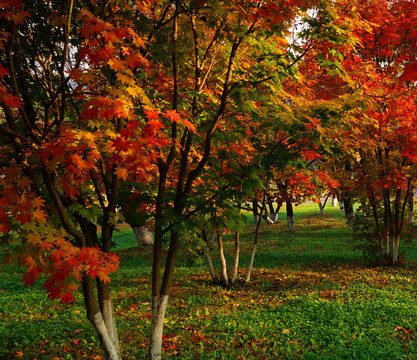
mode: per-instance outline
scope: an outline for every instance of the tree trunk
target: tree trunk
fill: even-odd
[[[108,295],[103,299],[103,295],[111,294],[104,288],[98,288],[98,296],[101,309],[97,306],[96,299],[94,293],[94,282],[90,276],[85,276],[82,280],[82,289],[84,301],[87,313],[87,317],[92,324],[97,334],[103,353],[104,360],[121,360],[118,336],[116,328],[115,318],[111,299]],[[105,284],[107,287],[109,284]]]
[[[387,232],[384,234],[385,238],[385,251],[386,255],[389,255],[391,252],[390,237],[388,232]]]
[[[270,220],[273,222],[275,222],[274,218],[275,214],[276,213],[274,209],[272,200],[269,200],[268,203],[269,210],[270,216]]]
[[[391,241],[392,250],[391,257],[392,261],[392,265],[397,265],[398,263],[398,252],[400,236],[398,235],[390,235]]]
[[[278,222],[279,218],[279,213],[277,210],[275,213],[271,214],[271,219],[273,222],[274,223]]]
[[[142,226],[134,226],[132,228],[135,234],[139,247],[147,246],[149,245],[153,245],[154,243],[154,238],[152,232],[147,229],[146,227]]]
[[[231,284],[236,284],[237,280],[239,263],[240,247],[240,233],[241,232],[237,231],[235,233],[235,244],[234,259],[234,263],[231,281]]]
[[[202,233],[203,240],[206,242],[208,250],[206,253],[206,257],[210,273],[212,278],[214,282],[217,282],[218,280],[217,276],[215,272],[210,253],[213,249],[213,240],[214,236],[212,232],[210,238],[207,233],[205,228],[203,228]]]
[[[282,202],[278,202],[277,205],[276,209],[274,213],[271,213],[271,218],[274,223],[278,222],[279,216],[279,212],[282,205]]]
[[[121,360],[120,351],[118,347],[118,342],[115,344],[109,333],[104,320],[101,313],[99,312],[94,315],[92,322],[91,321],[97,333],[103,352],[104,360]]]
[[[219,255],[221,266],[221,276],[223,283],[225,286],[229,286],[229,281],[227,273],[227,265],[226,260],[224,255],[223,242],[222,236],[220,232],[218,232],[217,235],[218,241]]]
[[[256,231],[257,225],[261,220],[260,217],[258,209],[258,203],[256,199],[253,199],[252,203],[253,205],[252,209],[253,213],[254,220],[253,231],[254,232]]]
[[[340,210],[344,210],[344,201],[342,197],[338,197],[339,205]]]
[[[97,288],[99,303],[100,311],[101,311],[104,322],[109,333],[109,336],[116,349],[117,349],[119,349],[119,342],[118,335],[115,318],[113,304],[110,293],[110,283],[105,283],[97,278],[96,282],[97,284]],[[118,350],[119,355],[120,357],[120,351]]]
[[[246,272],[245,281],[246,283],[250,281],[251,273],[253,267],[255,255],[256,253],[257,244],[254,244],[252,251],[250,260],[247,271]]]
[[[338,205],[338,201],[336,196],[333,196],[332,199],[332,203],[331,203],[333,207],[337,207]]]
[[[160,360],[162,356],[162,341],[163,329],[165,314],[167,307],[169,296],[167,295],[163,295],[161,296],[154,296],[152,303],[152,325],[151,340],[149,354],[149,360]]]
[[[319,206],[321,216],[322,215],[326,214],[324,212],[324,208],[323,204],[320,203]]]
[[[206,258],[209,269],[210,274],[212,278],[213,282],[217,282],[218,281],[217,276],[215,272],[211,257],[209,253],[207,251],[206,256]]]
[[[257,231],[256,230],[257,225],[260,221],[260,216],[258,215],[254,215],[254,219],[253,232]]]
[[[261,222],[261,220],[257,223],[257,226],[255,232],[254,244],[253,247],[249,264],[246,273],[244,282],[245,280],[246,284],[250,279],[255,257],[258,240],[259,235],[259,231]],[[263,209],[264,211],[264,205],[261,209],[260,220],[262,216]],[[264,198],[265,196],[265,191],[264,193]]]
[[[408,217],[408,223],[411,224],[414,222],[414,196],[415,188],[411,186],[409,192],[407,201],[408,205],[408,212],[409,210]]]
[[[291,202],[289,201],[286,202],[287,218],[287,222],[288,228],[290,231],[294,231],[294,219],[293,206]]]
[[[353,227],[354,225],[354,209],[352,204],[349,199],[344,199],[343,204],[344,202],[344,208],[347,221],[350,227]]]
[[[171,237],[167,257],[165,263],[165,267],[162,282],[160,282],[160,286],[156,286],[159,280],[155,275],[156,270],[161,270],[161,266],[157,264],[159,267],[155,269],[155,262],[160,264],[161,256],[160,250],[156,260],[154,259],[153,277],[152,300],[152,326],[150,347],[148,356],[150,360],[160,360],[162,355],[162,337],[165,314],[172,285],[172,281],[174,270],[174,266],[179,244],[180,234],[176,231],[172,230],[171,233]],[[157,236],[154,248],[160,249],[162,243],[162,236]]]

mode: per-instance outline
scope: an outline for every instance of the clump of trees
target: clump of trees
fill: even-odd
[[[186,232],[199,233],[209,248],[216,237],[222,261],[221,281],[227,286],[236,283],[239,263],[239,232],[244,221],[239,210],[249,204],[262,215],[275,202],[291,205],[307,196],[315,198],[328,191],[336,192],[338,184],[345,199],[360,201],[365,215],[373,220],[381,253],[390,253],[393,264],[397,263],[399,241],[412,200],[416,171],[415,101],[416,55],[414,22],[417,5],[403,1],[373,2],[359,8],[345,1],[292,0],[288,1],[125,1],[46,1],[3,0],[0,18],[0,223],[1,243],[11,245],[4,260],[16,260],[27,269],[23,280],[30,286],[44,273],[49,297],[66,302],[73,300],[73,293],[80,283],[88,317],[97,333],[105,359],[121,359],[109,277],[118,267],[118,258],[111,250],[113,232],[120,222],[128,221],[132,226],[148,226],[154,231],[152,286],[152,323],[149,359],[161,359],[163,325],[174,273],[175,259]],[[235,249],[234,264],[230,280],[222,251],[223,231],[234,232]],[[259,224],[256,222],[252,260],[244,280],[249,281],[256,249]],[[162,255],[164,236],[169,240],[166,260]],[[319,159],[331,172],[310,165]]]

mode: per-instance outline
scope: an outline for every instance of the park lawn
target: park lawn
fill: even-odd
[[[280,214],[280,223],[276,225],[263,225],[251,281],[247,284],[240,283],[228,290],[212,283],[206,267],[196,255],[184,250],[178,258],[174,285],[168,308],[164,332],[164,358],[171,359],[417,359],[417,252],[412,245],[402,246],[404,260],[399,267],[374,267],[362,261],[359,252],[352,250],[351,231],[346,225],[341,210],[326,205],[326,215],[319,215],[317,204],[305,204],[295,208],[296,230],[293,234],[286,230],[285,213]],[[101,353],[92,328],[86,319],[80,295],[74,305],[68,306],[47,300],[41,284],[26,289],[19,281],[23,272],[15,266],[5,266],[0,269],[0,359],[101,359]],[[121,261],[120,270],[113,280],[114,303],[117,316],[123,359],[142,359],[146,357],[150,331],[151,291],[151,248],[137,249],[132,231],[124,231],[116,234],[115,240]],[[248,262],[253,237],[249,223],[247,232],[242,235],[241,278]]]

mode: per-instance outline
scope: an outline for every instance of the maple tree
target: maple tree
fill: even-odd
[[[370,31],[362,31],[358,36],[362,39],[363,48],[359,50],[361,60],[367,64],[366,72],[361,79],[364,85],[363,100],[368,110],[359,118],[362,122],[358,129],[364,139],[369,139],[372,135],[372,140],[362,147],[360,141],[358,154],[361,159],[354,162],[353,171],[358,170],[357,182],[361,184],[364,191],[361,201],[364,211],[372,214],[377,239],[381,253],[389,256],[394,266],[398,261],[398,249],[401,234],[408,221],[407,210],[409,203],[413,201],[413,191],[416,179],[415,134],[416,112],[416,90],[415,86],[417,55],[416,43],[417,33],[413,24],[417,16],[417,7],[415,3],[396,1],[390,3],[376,2],[371,5],[379,13],[378,20],[371,19],[370,8],[360,9],[360,16],[370,22]],[[390,24],[395,18],[395,27]]]
[[[246,203],[253,200],[255,240],[251,258],[245,279],[249,281],[256,249],[260,220],[258,208],[262,209],[261,214],[266,211],[265,199],[269,195],[269,202],[292,198],[284,195],[272,197],[278,180],[274,175],[274,169],[284,168],[302,156],[310,160],[320,157],[316,145],[304,136],[308,131],[288,102],[296,97],[282,90],[282,85],[288,77],[297,83],[297,73],[294,69],[294,65],[301,61],[307,52],[314,47],[313,43],[324,40],[307,36],[305,43],[306,50],[301,55],[298,43],[291,44],[286,40],[280,42],[285,44],[286,58],[276,63],[263,64],[263,71],[271,75],[265,82],[261,81],[251,91],[252,98],[246,96],[243,103],[241,94],[233,95],[231,100],[239,105],[237,115],[229,117],[228,126],[232,131],[220,128],[220,145],[215,143],[212,150],[213,160],[208,162],[208,169],[202,173],[201,179],[206,186],[195,188],[205,194],[213,189],[229,196],[227,204],[221,195],[211,197],[208,223],[204,228],[214,228],[217,233],[221,265],[221,281],[224,285],[229,286],[226,261],[223,255],[223,239],[221,233],[235,227],[234,246],[234,263],[230,283],[235,283],[239,252],[239,220],[237,209]],[[311,179],[321,177],[321,184],[332,182],[330,178],[320,171],[311,176],[300,176],[291,180],[294,186],[301,186],[297,193],[300,198],[307,198],[315,195],[318,188],[318,182],[312,183]],[[276,48],[277,42],[269,43],[265,41],[262,46],[272,52],[277,51],[281,54],[282,50]],[[211,263],[211,258],[207,255],[210,271],[214,280],[218,280]],[[204,234],[205,241],[210,244],[210,237]],[[303,102],[302,95],[299,95],[299,107]],[[215,172],[207,178],[207,170]],[[261,202],[257,201],[255,194],[262,198]],[[221,188],[226,183],[227,192]],[[312,20],[307,17],[304,22]],[[232,215],[231,209],[236,210]],[[211,252],[212,245],[208,245]],[[262,52],[259,56],[265,56]]]
[[[360,203],[361,217],[365,218],[365,223],[357,217],[356,223],[350,204],[350,224],[356,224],[360,231],[361,226],[373,229],[370,241],[382,256],[389,256],[392,264],[397,264],[400,236],[408,220],[408,207],[412,202],[416,176],[414,135],[415,123],[415,95],[416,33],[412,23],[416,15],[416,4],[404,1],[363,1],[357,4],[347,4],[346,8],[351,8],[357,13],[356,17],[361,24],[354,32],[357,41],[354,47],[338,49],[340,61],[340,77],[329,73],[325,76],[312,76],[312,88],[321,102],[311,113],[311,125],[327,146],[335,156],[334,167],[338,169],[336,173],[342,188],[342,194],[349,202],[356,201]],[[318,66],[331,57],[330,51],[327,55],[321,55],[317,62]],[[311,76],[316,71],[312,65],[308,71]]]
[[[148,14],[141,20],[151,28],[151,44],[147,56],[153,59],[154,74],[150,74],[143,89],[153,89],[148,97],[157,109],[170,115],[162,119],[166,124],[166,133],[171,142],[170,146],[164,149],[163,155],[158,161],[158,185],[152,206],[155,212],[154,220],[155,238],[153,268],[153,314],[150,358],[160,358],[163,321],[170,292],[176,256],[183,236],[201,209],[196,206],[194,199],[199,196],[197,192],[211,161],[216,155],[216,141],[222,141],[233,145],[233,141],[227,142],[231,134],[238,135],[235,142],[240,145],[245,137],[245,128],[254,122],[254,115],[262,111],[261,101],[271,101],[277,95],[282,78],[291,75],[293,65],[303,58],[304,51],[290,45],[287,38],[291,27],[309,7],[319,3],[321,9],[326,9],[327,3],[311,1],[256,2],[248,1],[234,1],[227,3],[177,1],[168,5],[163,2],[149,4]],[[164,233],[169,235],[167,260],[163,264],[162,247]],[[315,45],[312,37],[306,44],[306,51]],[[308,24],[315,28],[321,26],[319,22]],[[228,150],[235,152],[239,149],[235,146]],[[145,203],[149,197],[144,190]],[[219,213],[225,210],[219,207]],[[177,123],[182,118],[182,125]]]
[[[80,282],[88,318],[94,326],[102,347],[105,359],[121,359],[110,289],[110,274],[118,269],[118,257],[110,251],[112,234],[121,217],[117,210],[119,185],[125,180],[144,181],[152,170],[151,162],[167,142],[160,130],[162,125],[146,113],[146,101],[138,81],[137,70],[146,71],[148,63],[141,54],[145,41],[137,34],[133,23],[114,2],[100,8],[93,2],[56,1],[50,3],[42,2],[1,1],[1,66],[0,101],[2,108],[0,123],[1,148],[0,213],[2,241],[12,245],[6,260],[17,258],[20,264],[26,268],[24,283],[31,286],[43,273],[47,276],[44,286],[52,299],[58,298],[67,303],[74,299],[73,294]]]

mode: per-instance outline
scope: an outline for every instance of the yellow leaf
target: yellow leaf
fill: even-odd
[[[141,88],[137,86],[130,86],[126,89],[130,96],[131,95],[133,97],[137,97],[142,94],[143,94],[143,92]]]
[[[40,243],[41,239],[41,238],[39,234],[30,232],[27,237],[27,242],[32,244],[36,244]]]
[[[123,70],[125,66],[123,60],[115,59],[110,59],[108,62],[109,66],[113,69],[118,72]]]
[[[121,83],[129,85],[134,83],[134,79],[130,76],[124,73],[118,73],[117,76],[117,78]]]

